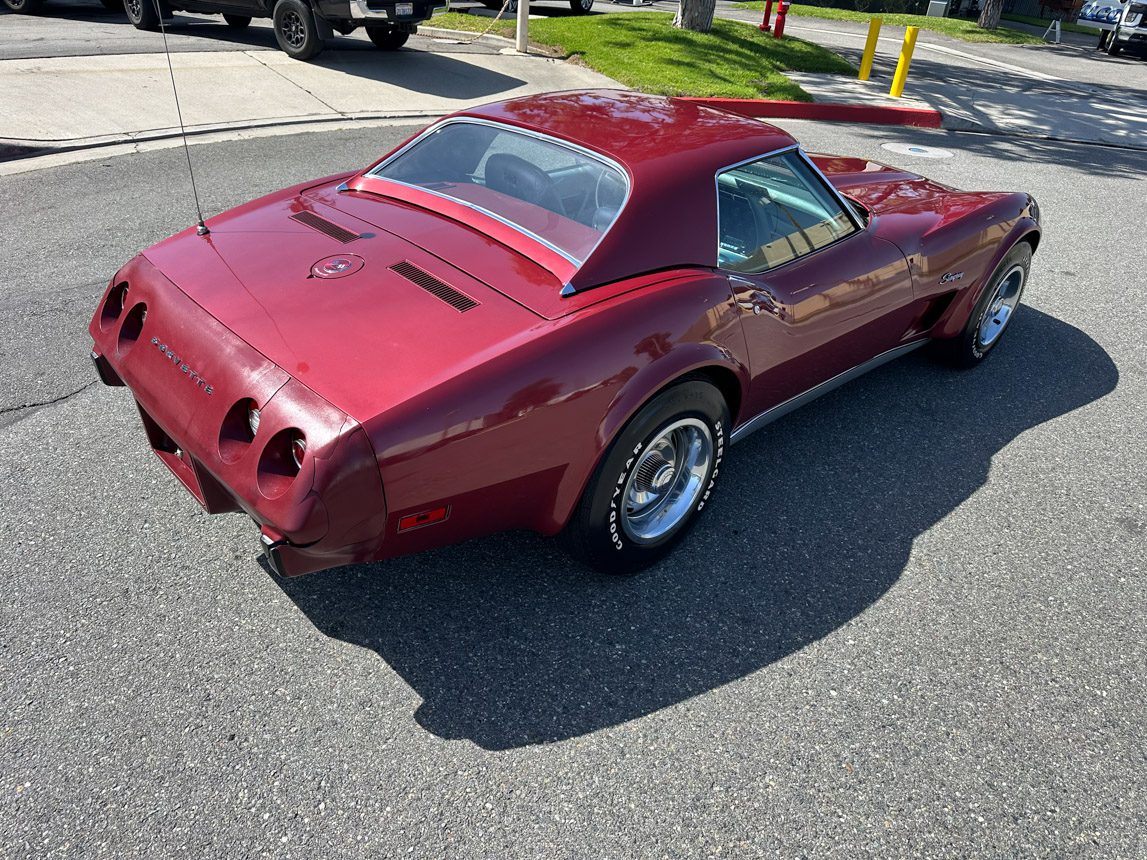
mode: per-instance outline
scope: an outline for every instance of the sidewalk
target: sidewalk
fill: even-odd
[[[282,125],[439,115],[472,104],[536,92],[585,87],[617,86],[616,82],[574,63],[515,53],[507,41],[489,37],[470,45],[471,35],[438,31],[436,39],[416,35],[403,51],[379,52],[357,33],[311,63],[300,63],[264,46],[274,42],[255,25],[238,41],[224,28],[181,16],[184,25],[174,31],[172,61],[189,132]],[[948,128],[1147,148],[1147,63],[1135,58],[1108,58],[1082,46],[968,44],[922,30],[903,99],[891,100],[886,94],[900,49],[904,28],[884,27],[871,80],[865,84],[847,76],[791,74],[817,101],[928,107],[941,111]],[[60,150],[173,137],[178,125],[165,54],[155,52],[154,36],[104,22],[93,33],[86,21],[75,25],[74,49],[92,46],[87,55],[0,59],[0,159],[40,149]],[[792,17],[787,33],[829,48],[859,64],[866,24]],[[8,15],[30,35],[69,39],[68,22]],[[105,54],[101,42],[112,37],[150,52]],[[760,14],[720,4],[718,14],[758,24]],[[26,38],[20,50],[35,50],[33,38]],[[607,5],[610,11],[633,11]]]
[[[535,55],[518,55],[501,39],[468,46],[457,41],[415,37],[402,52],[330,51],[311,63],[296,62],[280,52],[258,50],[182,53],[170,55],[188,131],[288,123],[437,115],[482,102],[539,92],[584,87],[618,86],[615,81],[583,67]],[[179,127],[164,53],[103,56],[78,56],[0,61],[0,143],[31,148],[72,148],[170,136]]]
[[[1090,46],[1069,45],[1023,46],[961,42],[933,32],[920,31],[903,99],[895,100],[886,96],[899,57],[904,31],[903,27],[884,27],[881,33],[870,82],[834,75],[789,74],[818,101],[836,101],[928,107],[941,111],[947,128],[1147,149],[1147,63],[1134,58],[1129,62],[1100,55]],[[829,48],[859,65],[867,29],[865,24],[803,18],[788,21],[785,33]]]

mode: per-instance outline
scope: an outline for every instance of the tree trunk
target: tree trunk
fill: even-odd
[[[673,23],[676,28],[708,33],[711,29],[715,11],[715,0],[680,0],[679,8]]]
[[[1003,0],[985,0],[980,17],[977,22],[979,27],[989,29],[995,29],[999,24],[1003,7]]]

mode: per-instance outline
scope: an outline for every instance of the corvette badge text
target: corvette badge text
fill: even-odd
[[[153,336],[150,341],[175,366],[208,395],[212,395],[214,391],[213,385],[207,383],[198,373],[183,362],[181,357],[175,353],[165,344],[159,341],[157,337]]]

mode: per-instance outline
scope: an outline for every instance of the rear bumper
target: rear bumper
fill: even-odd
[[[386,520],[386,507],[372,446],[358,423],[295,380],[217,322],[142,258],[136,258],[117,275],[89,328],[95,342],[91,357],[99,377],[106,385],[127,387],[133,393],[151,449],[209,514],[242,511],[282,544],[278,572],[296,575],[374,557],[379,551]],[[289,440],[299,432],[306,438],[306,451],[298,468],[292,463]],[[246,428],[248,402],[259,404],[261,415],[257,434]],[[128,300],[112,299],[125,282]],[[118,314],[107,311],[110,303],[124,305]]]
[[[316,5],[321,17],[331,21],[346,21],[363,25],[389,24],[403,30],[403,25],[414,25],[431,17],[437,10],[446,8],[446,4],[435,0],[331,0],[331,2],[321,2]],[[409,12],[404,9],[407,3],[410,7]],[[400,15],[399,5],[404,7]]]

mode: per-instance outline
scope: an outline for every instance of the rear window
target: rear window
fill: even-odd
[[[445,123],[373,170],[369,175],[417,187],[457,201],[491,215],[551,247],[576,264],[582,263],[616,219],[628,195],[628,179],[612,162],[556,141],[490,124],[474,122]]]

